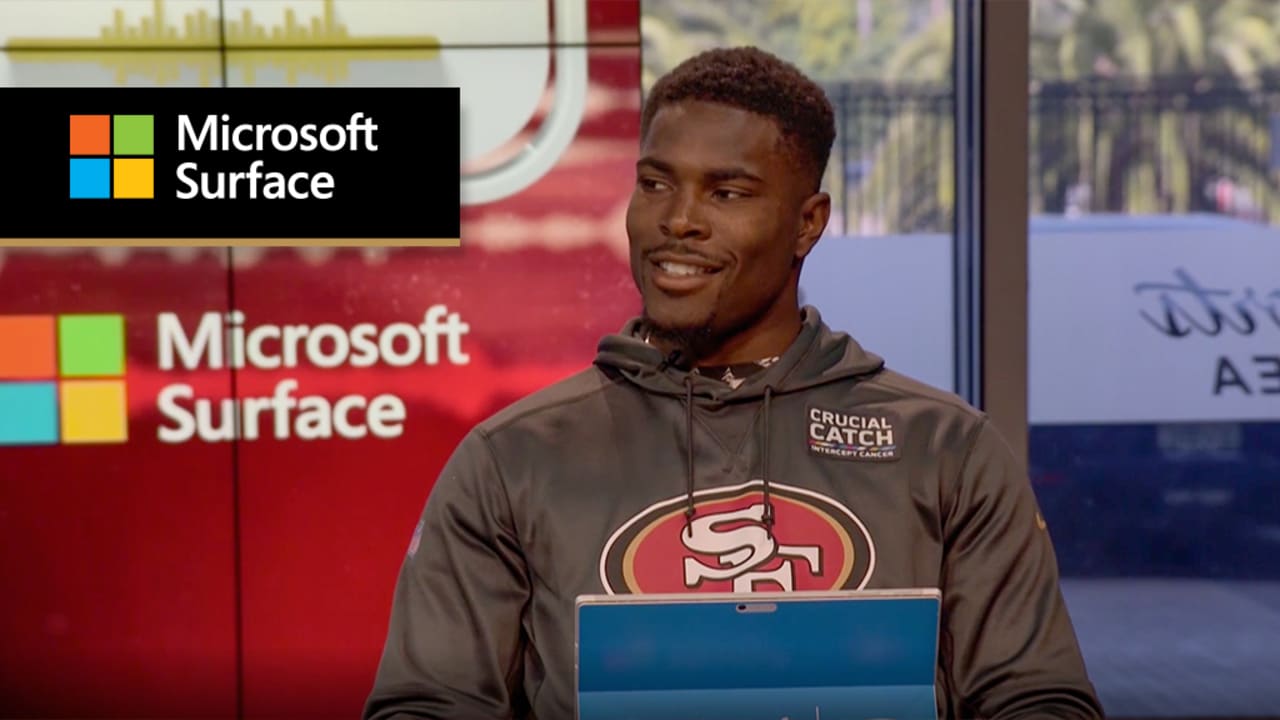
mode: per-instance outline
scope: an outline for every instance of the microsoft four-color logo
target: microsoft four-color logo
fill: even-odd
[[[154,115],[71,115],[69,136],[70,160],[70,199],[150,199],[154,197]]]
[[[40,315],[0,316],[0,445],[25,445],[119,443],[127,439],[126,389],[124,379],[124,323],[122,315]]]

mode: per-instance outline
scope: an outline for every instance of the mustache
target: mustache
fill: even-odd
[[[668,242],[656,247],[645,250],[643,254],[644,258],[648,259],[654,254],[661,253],[665,253],[700,259],[711,264],[719,264],[723,261],[720,259],[694,248],[692,245],[682,242]]]

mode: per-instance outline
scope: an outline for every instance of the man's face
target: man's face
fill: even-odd
[[[656,113],[641,144],[636,185],[626,214],[632,272],[643,299],[646,319],[659,332],[716,343],[768,323],[786,303],[794,306],[799,260],[813,244],[806,236],[803,206],[811,194],[774,121],[761,115],[713,103],[688,101],[665,106]]]

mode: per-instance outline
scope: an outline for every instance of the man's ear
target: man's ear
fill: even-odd
[[[805,199],[801,206],[799,231],[796,244],[795,257],[797,261],[803,261],[822,236],[829,220],[831,209],[831,203],[829,194],[825,192],[817,192]]]

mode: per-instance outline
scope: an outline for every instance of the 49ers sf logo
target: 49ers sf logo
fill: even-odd
[[[875,561],[874,544],[866,528],[854,513],[830,497],[808,490],[770,482],[770,496],[776,512],[772,538],[763,523],[764,509],[763,483],[757,480],[742,485],[695,491],[696,516],[686,529],[686,497],[682,495],[654,504],[627,521],[611,536],[602,551],[599,572],[604,589],[608,594],[698,592],[735,592],[860,589],[871,579]]]

